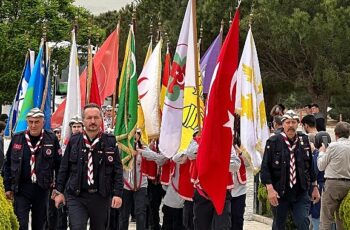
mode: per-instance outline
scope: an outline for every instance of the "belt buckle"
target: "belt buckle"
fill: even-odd
[[[96,193],[97,191],[97,189],[88,189],[88,191],[87,189],[88,193]]]

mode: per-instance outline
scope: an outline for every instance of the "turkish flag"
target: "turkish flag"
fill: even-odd
[[[100,94],[100,102],[103,103],[106,97],[112,95],[115,89],[116,82],[118,75],[118,60],[119,38],[119,28],[118,26],[114,33],[113,31],[100,48],[94,57],[93,62],[95,69],[98,83],[98,87]],[[64,100],[59,106],[55,112],[52,116],[51,121],[52,127],[57,127],[61,125],[63,120],[64,113],[66,101]],[[86,92],[86,68],[80,76],[80,81],[81,103],[83,108],[85,104]]]
[[[89,101],[90,103],[94,103],[98,105],[99,106],[101,106],[101,100],[99,92],[99,88],[97,80],[96,72],[94,63],[92,63],[92,76],[91,83],[90,96]]]
[[[234,114],[235,98],[235,86],[236,78],[234,76],[238,66],[239,40],[239,9],[237,9],[230,29],[222,47],[213,76],[212,84],[209,93],[204,124],[201,136],[197,159],[198,178],[201,187],[213,203],[217,213],[220,215],[222,213],[225,201],[228,179],[230,156],[233,139]]]

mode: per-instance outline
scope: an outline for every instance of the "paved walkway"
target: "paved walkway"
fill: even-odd
[[[261,223],[254,221],[246,221],[244,224],[244,230],[270,230],[271,228],[271,226]],[[130,223],[129,228],[129,230],[136,230],[136,226],[135,223]]]

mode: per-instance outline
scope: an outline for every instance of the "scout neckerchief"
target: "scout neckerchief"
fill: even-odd
[[[84,133],[83,135],[84,139],[85,145],[88,149],[88,165],[87,170],[88,168],[87,178],[87,182],[89,186],[94,184],[93,173],[93,165],[92,152],[94,149],[97,143],[99,142],[101,134],[100,133],[98,134],[96,139],[94,140],[92,144],[91,145],[89,139],[87,136],[85,132]]]
[[[34,148],[31,142],[29,134],[29,130],[26,131],[25,134],[26,141],[31,153],[30,163],[31,171],[31,177],[32,183],[36,183],[37,180],[35,168],[35,163],[36,159],[35,154],[36,151],[39,147],[43,138],[44,129],[42,129],[41,135]]]
[[[292,146],[290,143],[288,139],[288,138],[284,132],[282,132],[281,135],[282,135],[285,142],[286,143],[290,153],[290,187],[293,188],[293,187],[296,183],[296,171],[295,160],[295,156],[294,152],[298,138],[296,138]]]

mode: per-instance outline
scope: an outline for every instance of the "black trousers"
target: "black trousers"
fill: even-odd
[[[243,195],[236,197],[232,197],[231,202],[231,221],[232,227],[231,225],[231,230],[243,230],[244,220],[244,215],[246,204],[245,199],[246,201],[246,194],[243,194]]]
[[[14,201],[14,210],[20,225],[20,230],[28,230],[29,215],[30,209],[32,212],[32,229],[43,229],[45,224],[48,199],[48,195],[49,191],[48,190],[44,190],[37,185],[38,184],[26,183],[20,184],[19,192],[15,194]]]
[[[194,217],[193,212],[193,202],[191,201],[187,201],[187,199],[184,203],[183,212],[183,224],[186,230],[194,230],[193,217]]]
[[[134,200],[135,210],[136,226],[136,230],[143,230],[145,229],[146,217],[146,205],[148,201],[147,200],[147,189],[145,188],[140,188],[140,189],[136,191],[132,191],[124,189],[123,188],[123,193],[122,197],[123,201],[120,211],[119,229],[122,230],[128,230],[129,222],[129,218],[131,211],[131,205]]]
[[[67,207],[65,206],[60,207],[62,208],[57,209],[55,206],[55,201],[51,199],[52,188],[51,190],[50,188],[50,192],[48,195],[48,203],[47,220],[47,224],[45,229],[50,230],[66,230],[68,226],[67,219]]]
[[[102,197],[99,193],[95,193],[81,192],[79,196],[74,196],[70,194],[67,194],[66,199],[71,230],[87,230],[87,222],[90,218],[90,230],[103,230],[107,228],[108,218],[111,201],[110,197]]]
[[[149,215],[148,221],[149,219],[149,225],[150,229],[155,230],[159,230],[161,229],[160,222],[159,212],[162,199],[165,193],[163,189],[161,184],[155,184],[150,180],[148,180],[148,188],[147,188],[149,200],[149,207],[148,211]]]
[[[183,209],[181,208],[172,208],[166,205],[163,205],[162,210],[163,214],[163,221],[162,230],[184,230],[185,228],[183,227],[182,220],[182,215]]]
[[[217,214],[213,205],[211,201],[205,198],[198,193],[198,191],[195,191],[194,198],[194,204],[193,208],[194,214],[194,229],[197,230],[231,230],[231,195],[229,191],[227,191],[226,196],[225,204],[222,215]]]
[[[119,209],[111,208],[110,211],[109,223],[109,227],[108,230],[119,230]]]

